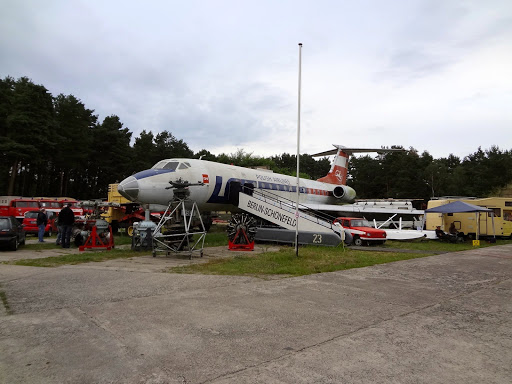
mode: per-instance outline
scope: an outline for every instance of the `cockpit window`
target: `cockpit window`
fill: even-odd
[[[156,164],[151,168],[153,169],[163,169],[163,166],[169,162],[164,160],[162,161],[161,161]]]
[[[162,168],[169,170],[176,170],[177,167],[179,163],[177,162],[169,162]]]
[[[187,162],[182,162],[184,163],[180,163],[179,167],[177,168],[181,170],[182,169],[186,169],[190,167],[190,164]]]
[[[178,166],[179,162],[175,161],[168,161],[164,160],[159,162],[152,167],[152,169],[163,169],[175,171]]]

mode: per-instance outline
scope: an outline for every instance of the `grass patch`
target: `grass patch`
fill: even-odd
[[[228,238],[225,229],[221,232],[216,232],[218,231],[213,232],[209,232],[206,234],[204,246],[205,248],[208,247],[224,246],[228,247]]]
[[[2,290],[1,291],[2,286],[0,283],[0,300],[2,303],[8,315],[12,315],[13,313],[12,309],[11,309],[7,299],[6,293]]]
[[[383,247],[387,252],[378,251],[378,248],[369,247],[364,251],[355,250],[350,248],[334,247],[320,247],[312,246],[300,247],[298,259],[293,247],[284,247],[277,252],[270,252],[259,254],[250,254],[217,260],[206,263],[170,268],[169,272],[175,273],[229,275],[250,275],[254,276],[273,275],[297,276],[357,268],[397,261],[431,256],[441,252],[454,252],[475,249],[470,242],[459,244],[444,243],[434,240],[424,240],[412,242],[388,241]],[[492,244],[482,241],[480,248],[496,245],[512,244],[512,240],[498,240],[496,244]],[[392,249],[397,249],[396,253]]]
[[[131,245],[132,241],[132,238],[125,233],[123,232],[119,232],[118,234],[114,235],[114,243],[116,246],[123,245]]]
[[[54,249],[58,249],[62,247],[55,245],[55,240],[50,242],[51,241],[47,240],[43,243],[38,243],[40,242],[30,244],[26,243],[26,244],[20,247],[20,249],[34,251],[38,252],[39,251]]]
[[[360,251],[338,247],[322,247],[308,246],[299,248],[299,257],[295,257],[295,250],[291,247],[285,247],[276,252],[270,252],[259,254],[251,254],[213,261],[203,264],[198,264],[171,268],[168,272],[179,273],[194,273],[224,275],[278,275],[297,276],[356,268],[432,255],[428,253],[384,252]]]
[[[91,262],[99,262],[116,259],[138,257],[148,255],[152,251],[133,251],[130,249],[115,249],[109,251],[101,250],[97,251],[87,250],[83,252],[43,258],[31,259],[23,259],[12,261],[6,261],[4,264],[39,267],[56,267],[64,265],[73,265]],[[206,235],[204,247],[227,246],[227,236],[225,231],[220,232],[215,231]],[[63,249],[55,244],[55,239],[50,239],[42,243],[26,244],[22,249],[38,252],[45,250]],[[115,235],[114,240],[116,246],[131,245],[131,237],[124,234]]]
[[[142,256],[141,252],[139,252],[128,250],[118,250],[114,249],[109,251],[85,251],[78,254],[67,254],[58,256],[34,259],[26,259],[4,262],[5,264],[40,267],[56,267],[64,265],[72,265],[90,262],[99,262],[121,258],[128,258]]]
[[[383,247],[388,252],[380,252],[377,248],[369,247],[364,251],[358,251],[350,248],[334,247],[317,247],[313,246],[301,247],[297,258],[293,247],[283,247],[279,252],[268,252],[260,254],[250,254],[212,261],[207,263],[173,268],[168,271],[175,273],[194,273],[228,275],[277,275],[296,276],[356,268],[396,261],[428,256],[441,252],[453,252],[474,249],[472,243],[454,244],[430,240],[420,240],[412,242],[388,241]],[[28,259],[6,262],[8,264],[42,267],[57,267],[63,265],[71,265],[90,262],[100,262],[114,259],[146,256],[151,251],[141,252],[117,248],[110,251],[93,251],[89,250],[78,254],[66,254],[59,256],[35,259]],[[227,246],[227,236],[224,227],[216,228],[212,227],[213,231],[208,232],[205,239],[205,247]],[[51,238],[44,243],[27,244],[24,248],[28,250],[40,251],[50,249],[60,249]],[[124,234],[114,236],[116,246],[131,244],[131,238]],[[498,240],[494,245],[481,240],[481,248],[495,245],[512,244],[512,240]],[[413,253],[419,251],[423,253]]]
[[[61,249],[61,245],[56,245],[56,235],[48,238],[46,236],[44,244],[39,242],[33,243],[27,243],[21,248],[25,250],[37,251],[53,249]],[[114,237],[114,242],[115,246],[127,245],[131,245],[131,237],[125,234],[115,234]],[[30,237],[27,237],[27,241],[31,239]],[[75,244],[71,244],[72,247],[75,247]]]
[[[9,315],[13,314],[13,312],[9,305],[8,300],[7,302],[7,297],[5,293],[6,292],[0,291],[0,301],[1,301],[3,305],[6,310],[7,314]]]

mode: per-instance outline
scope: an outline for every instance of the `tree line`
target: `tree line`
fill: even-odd
[[[132,133],[115,114],[101,120],[75,96],[59,94],[56,98],[42,85],[36,84],[26,77],[15,79],[8,76],[0,81],[0,194],[27,196],[63,196],[85,199],[106,198],[109,184],[120,181],[134,172],[149,168],[162,159],[175,157],[196,158],[247,167],[264,166],[278,173],[296,175],[296,156],[286,153],[265,158],[253,155],[240,149],[234,153],[215,155],[204,149],[194,153],[185,142],[168,131],[156,133],[144,130],[132,141]],[[461,159],[453,155],[435,160],[426,150],[420,155],[413,147],[404,152],[396,152],[373,156],[354,157],[350,160],[348,185],[356,189],[359,198],[418,198],[427,199],[433,196],[460,195],[485,197],[512,182],[512,151],[494,147],[478,151]],[[331,161],[327,158],[316,159],[306,154],[300,156],[301,177],[315,179],[322,177],[329,171]]]

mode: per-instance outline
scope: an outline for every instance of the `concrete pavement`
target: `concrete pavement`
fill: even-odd
[[[143,256],[131,259],[53,268],[26,267],[0,264],[0,377],[0,383],[367,383],[510,383],[512,375],[512,244],[434,256],[358,269],[293,278],[272,278],[185,275],[166,273],[167,266],[201,260]],[[211,249],[205,258],[224,257],[229,251]]]

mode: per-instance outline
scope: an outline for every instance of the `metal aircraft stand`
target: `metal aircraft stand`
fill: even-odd
[[[171,182],[172,186],[167,188],[175,188],[174,194],[174,198],[169,204],[167,208],[153,232],[152,239],[152,249],[153,257],[156,257],[157,252],[165,252],[168,257],[172,251],[174,253],[188,253],[191,260],[193,253],[199,253],[201,258],[203,255],[204,243],[206,232],[197,204],[188,199],[189,194],[188,187],[191,185],[203,185],[201,184],[189,184],[188,182],[176,183]],[[198,232],[193,230],[194,219],[198,219],[200,224]],[[193,235],[199,235],[199,238],[194,242]],[[192,208],[188,211],[185,206],[190,206],[192,202]],[[190,212],[188,216],[187,212]]]

